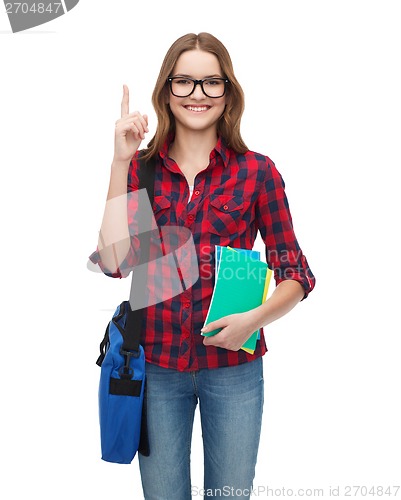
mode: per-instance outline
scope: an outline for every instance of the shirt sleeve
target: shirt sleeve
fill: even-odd
[[[135,266],[139,261],[139,254],[138,249],[140,245],[137,229],[138,225],[136,216],[137,212],[137,196],[129,196],[129,194],[139,189],[139,181],[137,172],[138,166],[137,157],[138,153],[137,152],[130,162],[127,180],[127,201],[128,219],[130,238],[131,242],[128,254],[115,272],[111,272],[102,262],[100,256],[99,247],[89,256],[90,261],[96,264],[98,264],[101,270],[106,276],[114,278],[123,278],[127,277]]]
[[[288,201],[285,192],[285,184],[282,177],[271,160],[267,157],[266,173],[256,205],[256,215],[257,225],[266,247],[266,258],[269,268],[273,270],[276,285],[285,280],[296,280],[304,287],[304,293],[303,301],[313,289],[315,285],[315,278],[299,245],[294,232]]]

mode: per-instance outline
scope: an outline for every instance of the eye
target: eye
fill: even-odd
[[[205,83],[206,85],[211,86],[222,85],[223,83],[223,81],[218,79],[208,79],[210,80],[206,80]]]
[[[176,84],[183,85],[187,85],[192,84],[192,81],[184,78],[176,78],[178,79],[174,79],[174,81]]]

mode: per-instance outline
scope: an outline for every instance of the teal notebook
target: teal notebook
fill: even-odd
[[[246,249],[237,249],[216,245],[215,284],[206,319],[204,325],[228,315],[248,311],[262,304],[265,300],[272,273],[265,262],[260,261],[260,252]],[[243,345],[242,349],[253,354],[259,333],[257,329]],[[217,334],[221,328],[202,334],[206,336],[211,336]]]

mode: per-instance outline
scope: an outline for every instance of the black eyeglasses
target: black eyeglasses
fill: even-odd
[[[215,77],[198,80],[187,77],[169,77],[167,80],[170,86],[170,89],[173,95],[177,97],[188,97],[194,92],[197,85],[199,84],[204,94],[210,98],[218,98],[223,96],[226,91],[226,86],[229,81],[227,78],[221,78]]]

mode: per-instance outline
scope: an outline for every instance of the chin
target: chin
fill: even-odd
[[[185,117],[184,119],[176,118],[176,120],[180,123],[182,127],[193,130],[201,131],[202,130],[207,130],[211,128],[216,128],[221,115],[219,115],[213,118],[202,115],[204,116]]]

